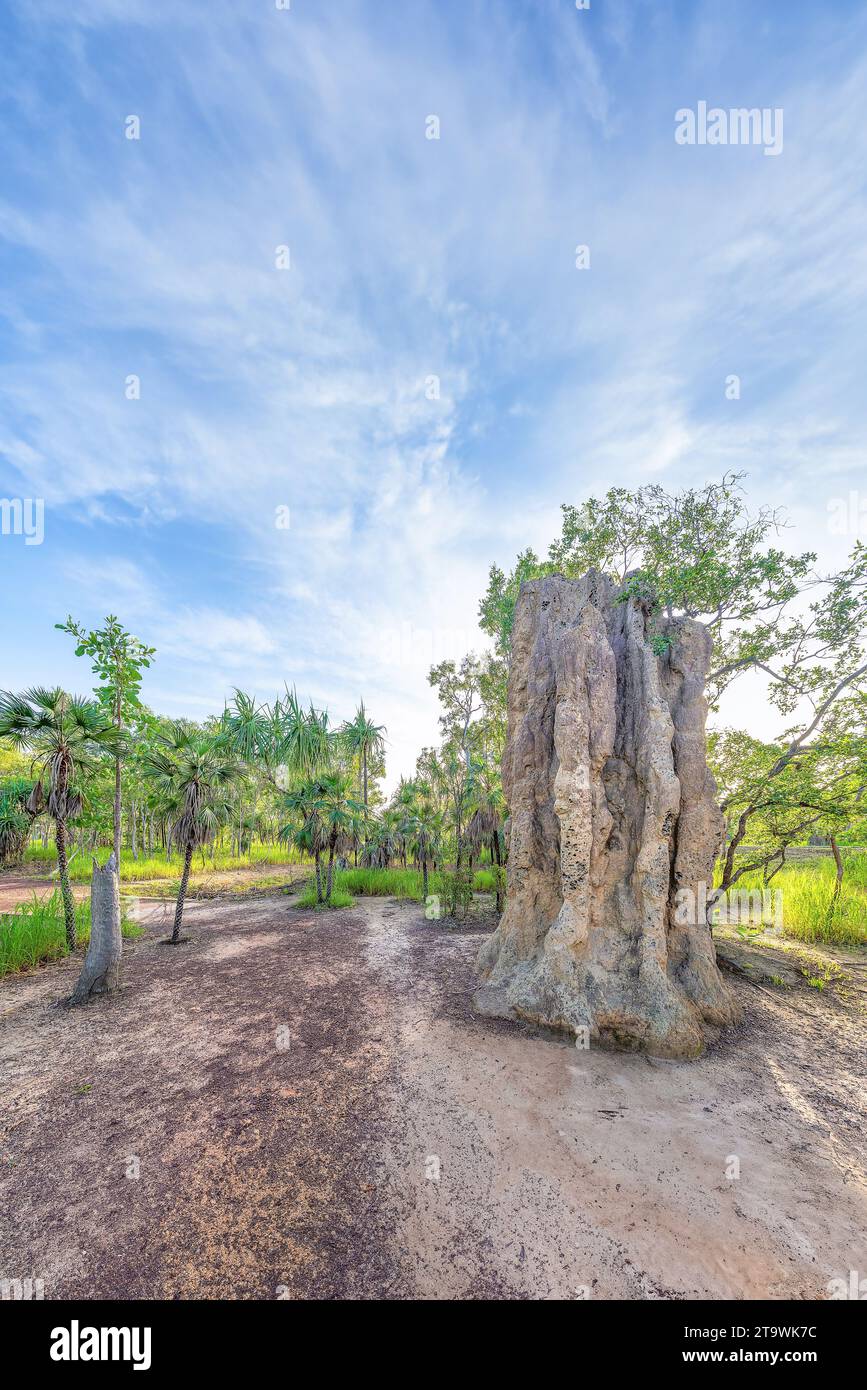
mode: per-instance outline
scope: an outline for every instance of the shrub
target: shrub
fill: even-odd
[[[453,917],[466,917],[472,903],[474,884],[474,876],[466,866],[449,871],[444,871],[436,874],[433,891],[440,899],[442,915]]]

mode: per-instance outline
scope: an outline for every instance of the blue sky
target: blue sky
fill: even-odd
[[[270,0],[43,0],[38,6],[11,1],[0,17],[0,496],[45,498],[45,540],[39,547],[2,535],[1,687],[56,680],[86,690],[89,672],[53,624],[69,612],[91,624],[112,610],[159,652],[143,694],[159,712],[205,716],[238,684],[268,699],[288,682],[342,719],[360,698],[389,730],[389,784],[437,734],[435,698],[424,679],[430,662],[481,644],[475,615],[491,561],[506,567],[527,543],[543,552],[559,528],[559,508],[617,484],[696,485],[729,469],[746,470],[751,500],[789,508],[791,548],[814,547],[829,566],[847,545],[828,528],[828,503],[864,486],[867,106],[867,11],[861,3],[708,3],[596,0],[583,12],[570,0],[295,0],[283,11]],[[679,146],[674,139],[676,110],[709,106],[783,108],[784,150],[772,159],[755,146]],[[576,245],[590,246],[590,269],[575,269]],[[724,395],[729,374],[741,377],[740,400]],[[128,116],[139,116],[140,140],[125,138]],[[440,119],[440,140],[425,138],[429,115]],[[140,400],[125,398],[131,374],[140,378]],[[286,245],[291,268],[277,269],[275,248]],[[276,507],[289,507],[289,529],[275,526]]]

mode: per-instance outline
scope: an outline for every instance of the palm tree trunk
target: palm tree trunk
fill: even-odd
[[[73,951],[76,946],[75,902],[70,883],[68,871],[66,837],[66,825],[62,819],[56,819],[56,845],[59,875],[64,912],[66,942],[69,950]]]
[[[171,940],[172,944],[178,944],[185,901],[187,890],[193,852],[193,844],[191,840],[186,846],[183,870],[176,907],[173,929]]]
[[[495,865],[494,871],[496,890],[495,905],[497,914],[501,913],[503,904],[502,895],[501,856],[499,842],[499,835],[496,829],[491,838],[492,861]]]
[[[366,810],[368,803],[368,780],[367,757],[367,749],[365,745],[362,751],[363,759],[363,801]]]
[[[423,883],[423,896],[426,903],[428,895],[428,866],[427,859],[425,856],[422,861]]]
[[[329,853],[327,873],[327,883],[325,901],[330,904],[332,892],[333,880],[333,869],[335,849],[333,840],[329,846]]]
[[[317,904],[319,904],[323,901],[322,892],[321,855],[320,849],[315,849],[316,888]]]

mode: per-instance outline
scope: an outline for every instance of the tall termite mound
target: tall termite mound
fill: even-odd
[[[508,695],[508,739],[503,761],[504,789],[510,810],[507,908],[479,958],[484,981],[475,1001],[483,1012],[521,1017],[599,1042],[668,1057],[693,1057],[703,1050],[707,1026],[736,1022],[739,1011],[718,971],[711,934],[703,916],[690,920],[689,901],[704,901],[699,885],[709,886],[723,827],[706,758],[704,686],[711,654],[711,634],[689,618],[657,622],[650,642],[648,604],[618,589],[609,578],[591,569],[580,581],[554,575],[523,583],[515,611]]]

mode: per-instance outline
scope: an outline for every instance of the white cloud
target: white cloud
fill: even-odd
[[[854,474],[863,437],[857,318],[867,290],[863,236],[864,65],[855,57],[843,82],[823,80],[819,66],[780,77],[787,146],[779,161],[674,147],[670,93],[635,46],[643,25],[666,22],[652,5],[605,16],[601,32],[568,4],[539,6],[530,25],[508,6],[419,7],[406,30],[386,6],[247,11],[223,0],[193,8],[93,0],[46,11],[88,139],[55,127],[51,92],[15,89],[45,136],[34,178],[40,197],[0,202],[0,234],[37,268],[44,293],[36,304],[12,285],[0,305],[22,349],[0,386],[7,414],[0,445],[16,475],[62,517],[89,525],[98,551],[102,529],[123,523],[130,559],[66,564],[70,602],[115,607],[160,649],[152,695],[220,706],[231,684],[255,684],[264,698],[290,683],[344,717],[361,695],[391,733],[390,775],[410,771],[418,746],[436,738],[436,702],[424,679],[426,657],[457,631],[478,647],[477,608],[491,560],[505,565],[528,543],[543,551],[559,526],[558,505],[615,484],[700,482],[728,467],[747,468],[758,500],[801,502],[808,486],[824,519],[827,475],[838,492]],[[93,60],[92,38],[101,24],[110,43],[132,24],[140,65],[119,81]],[[705,64],[719,60],[720,25],[697,24]],[[142,116],[142,141],[124,141],[121,121],[130,108]],[[702,65],[685,54],[679,78],[686,90],[705,77]],[[725,373],[743,375],[742,401],[724,402]],[[592,245],[592,270],[574,271],[574,245]],[[441,141],[423,138],[429,111],[441,116]],[[141,375],[141,400],[124,399],[124,378]],[[275,269],[275,246],[291,246],[292,270]],[[275,506],[291,510],[289,531],[275,527]],[[440,377],[440,399],[424,395],[429,376]]]

